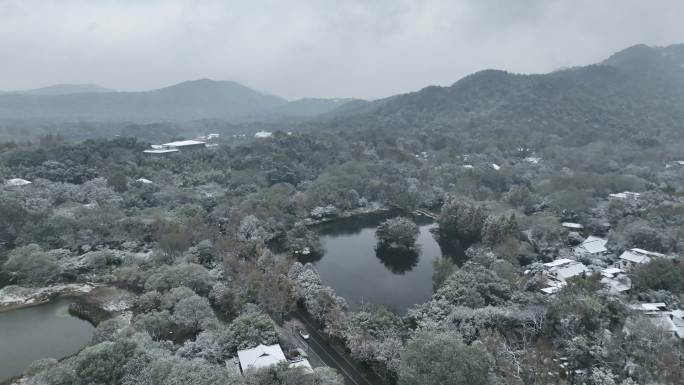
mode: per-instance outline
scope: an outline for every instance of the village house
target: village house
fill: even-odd
[[[279,344],[267,345],[260,344],[256,347],[238,351],[238,359],[241,372],[243,373],[249,370],[257,370],[281,363],[286,362],[290,368],[298,367],[308,372],[313,372],[311,364],[306,358],[299,356],[296,359],[288,360]]]
[[[629,270],[633,268],[638,265],[644,264],[650,262],[652,258],[659,258],[666,257],[665,255],[660,253],[652,252],[637,248],[634,248],[627,250],[620,255],[616,266],[624,270]]]
[[[608,251],[606,247],[607,241],[606,239],[601,238],[594,236],[588,236],[580,245],[575,248],[575,253],[579,256],[587,255],[592,256],[604,256]]]
[[[574,260],[566,258],[561,258],[554,261],[544,264],[545,274],[548,287],[542,288],[541,291],[547,294],[551,294],[557,292],[564,286],[565,286],[568,279],[586,274],[588,271],[587,267],[583,264]]]
[[[266,346],[266,345],[261,344],[256,347],[250,349],[240,350],[237,352],[240,366],[242,372],[252,369],[259,369],[268,367],[272,365],[275,365],[281,362],[286,362],[285,356],[279,344],[271,345]]]
[[[678,309],[669,311],[666,304],[661,302],[656,303],[642,303],[631,305],[630,308],[645,315],[651,320],[653,324],[659,327],[672,336],[680,339],[684,338],[684,310]]]
[[[630,290],[632,285],[631,280],[625,273],[622,269],[614,267],[602,269],[601,273],[602,277],[600,282],[607,291],[611,294],[619,294]]]

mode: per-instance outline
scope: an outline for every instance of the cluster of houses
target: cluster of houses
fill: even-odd
[[[666,255],[637,248],[626,250],[618,256],[617,261],[610,266],[599,271],[591,270],[579,260],[585,258],[604,259],[608,255],[607,240],[596,236],[589,236],[580,244],[573,249],[575,259],[563,258],[544,264],[545,275],[547,279],[548,286],[542,289],[543,293],[551,294],[556,292],[566,284],[567,279],[591,273],[600,273],[602,277],[601,282],[608,291],[615,294],[628,291],[631,287],[631,282],[626,273],[635,267],[649,262],[654,258],[667,258]]]
[[[557,292],[567,284],[568,279],[589,274],[600,274],[600,283],[608,293],[617,295],[629,291],[632,285],[628,272],[638,266],[647,263],[656,258],[671,258],[666,255],[638,248],[633,248],[626,250],[619,255],[614,263],[607,267],[598,269],[592,263],[589,267],[579,260],[598,260],[607,261],[610,254],[606,246],[608,240],[595,236],[589,236],[572,250],[573,258],[560,258],[543,265],[546,286],[541,289],[543,293],[551,295]],[[633,309],[642,311],[658,325],[676,337],[684,339],[684,310],[667,310],[664,303],[632,305]],[[564,223],[563,226],[570,230],[577,231],[581,230],[584,226],[574,223]]]
[[[243,373],[252,370],[256,370],[286,362],[289,367],[293,368],[297,367],[302,369],[307,372],[313,372],[313,368],[303,352],[297,350],[286,355],[279,344],[269,345],[261,344],[251,349],[239,350],[237,353],[237,360],[228,361],[227,364],[239,365],[239,370]]]

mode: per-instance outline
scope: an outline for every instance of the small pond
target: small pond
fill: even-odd
[[[94,328],[90,323],[69,315],[68,306],[72,301],[66,298],[59,298],[45,304],[0,313],[0,382],[21,374],[27,366],[37,359],[46,358],[62,358],[76,353],[90,341]]]
[[[432,293],[433,261],[437,258],[442,258],[443,253],[430,230],[437,226],[431,219],[424,217],[415,217],[411,218],[419,225],[420,232],[417,241],[419,248],[418,254],[405,253],[400,255],[393,251],[388,253],[376,252],[375,228],[384,220],[398,213],[383,213],[335,220],[316,227],[325,251],[321,258],[313,262],[320,274],[323,283],[332,287],[338,294],[346,299],[351,310],[357,309],[362,302],[383,304],[403,315],[411,306],[427,301]]]

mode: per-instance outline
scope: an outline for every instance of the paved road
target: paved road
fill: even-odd
[[[346,385],[384,385],[384,382],[376,375],[362,368],[343,351],[338,347],[334,347],[328,342],[328,338],[323,335],[319,330],[318,324],[307,314],[298,310],[293,314],[297,319],[305,325],[310,335],[309,345],[320,358],[329,366],[335,369],[344,376]]]

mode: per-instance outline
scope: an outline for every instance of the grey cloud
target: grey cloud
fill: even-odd
[[[126,0],[0,0],[0,90],[23,89],[58,83],[95,83],[122,90],[137,90],[159,87],[190,79],[203,78],[234,80],[254,88],[291,98],[307,96],[371,98],[415,90],[431,84],[447,85],[472,72],[486,68],[498,68],[524,73],[549,71],[558,67],[586,64],[600,60],[615,51],[637,43],[664,45],[684,41],[684,25],[680,19],[684,11],[684,2],[673,0],[647,2],[638,0],[461,0],[346,0],[254,1]]]

